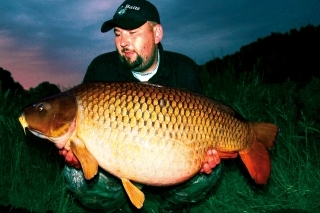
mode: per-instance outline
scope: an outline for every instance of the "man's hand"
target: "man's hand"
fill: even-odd
[[[72,166],[78,169],[81,168],[81,165],[79,161],[73,153],[71,149],[67,150],[63,148],[59,150],[59,154],[65,158],[66,163],[70,166]]]
[[[200,173],[204,173],[209,174],[211,173],[213,168],[217,166],[220,162],[220,158],[216,150],[212,149],[211,149],[207,151],[207,159],[206,159],[207,161],[203,166],[201,170],[200,169]]]

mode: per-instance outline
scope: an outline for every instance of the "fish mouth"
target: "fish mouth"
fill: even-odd
[[[31,132],[35,135],[41,138],[49,139],[48,138],[48,137],[44,135],[40,132],[29,128],[28,123],[26,121],[24,114],[22,114],[19,118],[20,123],[22,126],[25,134],[26,136],[26,128],[28,128],[30,132]]]
[[[19,117],[19,121],[23,128],[25,134],[26,136],[26,130],[25,130],[28,126],[27,122],[26,122],[24,114],[23,114]]]
[[[30,128],[25,118],[24,114],[23,114],[19,117],[19,121],[23,128],[25,135],[26,133],[26,128],[28,128],[30,132],[36,136],[41,138],[46,139],[53,142],[54,143],[56,147],[60,149],[64,147],[68,140],[71,136],[73,132],[75,127],[73,126],[70,128],[69,129],[67,133],[62,135],[63,136],[56,137],[52,137],[48,136],[37,130]],[[75,119],[72,124],[75,125]]]

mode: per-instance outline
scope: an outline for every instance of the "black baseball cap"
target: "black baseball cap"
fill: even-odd
[[[147,22],[147,21],[151,21],[156,22],[160,24],[160,19],[159,14],[156,8],[153,4],[146,0],[125,0],[119,7],[115,13],[112,19],[105,22],[103,24],[101,28],[101,32],[106,32],[110,30],[116,26],[118,26],[124,29],[135,29],[141,26]]]

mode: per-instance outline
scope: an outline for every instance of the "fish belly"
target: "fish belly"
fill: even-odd
[[[98,131],[92,134],[92,130],[86,131],[79,131],[83,133],[78,135],[84,141],[87,148],[96,158],[100,167],[112,174],[120,178],[126,178],[133,181],[149,185],[160,186],[172,185],[183,182],[196,174],[200,169],[205,159],[206,147],[191,148],[196,146],[197,141],[190,141],[187,143],[181,140],[170,138],[169,135],[160,137],[156,135],[144,135],[138,132],[131,132],[129,134],[122,130],[114,129],[113,130],[101,129],[102,133]]]
[[[108,84],[104,83],[95,85],[91,84],[89,88],[84,86],[74,91],[78,102],[77,135],[85,144],[90,153],[96,158],[100,166],[108,172],[120,178],[126,178],[133,181],[149,185],[164,186],[180,183],[194,176],[201,168],[206,159],[206,151],[211,148],[223,151],[238,151],[245,148],[247,139],[250,135],[248,124],[235,118],[233,109],[227,107],[202,96],[184,91],[131,83],[125,84]]]

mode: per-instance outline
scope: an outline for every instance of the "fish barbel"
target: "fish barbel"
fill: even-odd
[[[270,174],[271,165],[268,149],[273,147],[278,133],[278,128],[275,124],[248,121],[231,108],[217,101],[204,96],[187,91],[163,86],[140,83],[126,82],[93,82],[79,85],[62,93],[43,99],[24,109],[19,119],[24,129],[28,128],[33,134],[51,141],[59,148],[71,149],[81,164],[86,179],[90,179],[96,175],[99,166],[108,172],[121,179],[124,187],[133,204],[138,208],[142,207],[144,200],[144,194],[130,182],[156,186],[167,186],[181,183],[191,178],[200,171],[201,167],[206,161],[206,152],[210,149],[216,149],[221,158],[235,157],[239,154],[250,174],[257,184],[266,184]]]

